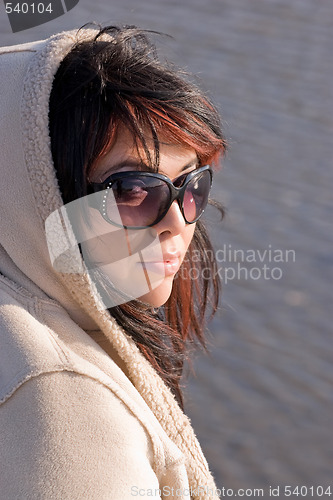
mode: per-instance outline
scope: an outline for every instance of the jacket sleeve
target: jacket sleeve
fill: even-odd
[[[152,446],[148,434],[138,420],[128,409],[107,387],[88,377],[69,372],[54,372],[40,375],[26,382],[4,403],[0,407],[0,499],[11,500],[74,500],[78,499],[95,500],[131,500],[144,497],[159,499],[158,480],[154,472]]]

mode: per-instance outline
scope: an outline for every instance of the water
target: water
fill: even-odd
[[[13,35],[2,9],[0,44],[13,44],[45,37],[54,32],[79,26],[91,20],[114,24],[134,24],[172,34],[174,39],[165,41],[166,51],[172,59],[195,73],[222,112],[230,148],[223,170],[215,176],[214,195],[228,206],[228,216],[221,226],[212,223],[220,275],[226,280],[220,311],[211,324],[211,356],[197,358],[195,362],[197,378],[190,381],[187,399],[187,409],[219,486],[229,488],[262,488],[268,498],[269,486],[328,485],[331,479],[332,439],[332,360],[331,323],[332,294],[330,273],[332,269],[332,159],[333,76],[332,53],[333,6],[329,0],[266,0],[205,0],[162,1],[134,0],[92,2],[81,0],[78,6],[63,17],[37,28]],[[306,498],[317,497],[309,489]]]

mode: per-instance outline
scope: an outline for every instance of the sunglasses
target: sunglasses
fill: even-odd
[[[182,214],[187,224],[195,223],[201,217],[207,204],[212,182],[212,170],[210,166],[206,165],[178,177],[172,182],[167,176],[157,173],[142,171],[130,171],[120,172],[110,175],[103,183],[90,183],[88,194],[105,191],[98,206],[95,206],[106,221],[118,227],[134,229],[142,229],[153,226],[162,220],[176,199]]]

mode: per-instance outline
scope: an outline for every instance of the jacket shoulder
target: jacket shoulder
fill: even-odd
[[[74,498],[88,498],[92,500],[115,498],[130,499],[133,488],[137,487],[141,490],[158,489],[160,472],[156,469],[153,449],[148,435],[137,419],[118,398],[113,397],[106,387],[87,377],[82,377],[75,373],[58,372],[44,374],[29,380],[19,388],[5,404],[0,406],[0,430],[2,438],[0,442],[1,498],[13,499],[22,497],[22,491],[26,499],[49,498],[56,500],[70,500]]]
[[[8,282],[1,280],[0,285],[0,404],[10,397],[20,385],[31,378],[44,373],[67,370],[73,371],[72,363],[51,331],[39,316],[39,301],[22,290],[18,290]]]

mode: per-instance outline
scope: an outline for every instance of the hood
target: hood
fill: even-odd
[[[52,212],[60,208],[63,204],[58,187],[52,160],[48,127],[48,104],[53,78],[61,61],[66,55],[77,40],[77,30],[53,36],[48,40],[19,45],[0,49],[0,85],[1,89],[0,104],[1,113],[0,136],[1,149],[0,153],[1,187],[0,210],[0,273],[39,296],[46,296],[57,301],[66,309],[73,320],[86,330],[97,328],[90,316],[73,297],[73,292],[69,283],[55,271],[51,263],[45,233],[45,221]],[[87,30],[80,37],[88,36]],[[89,30],[90,35],[96,32]]]
[[[192,488],[204,485],[215,487],[207,465],[188,419],[183,413],[169,390],[150,364],[141,354],[134,343],[115,322],[103,305],[86,274],[59,273],[53,267],[50,259],[45,231],[45,223],[50,214],[60,209],[63,205],[52,161],[48,123],[48,104],[53,79],[60,63],[78,40],[95,37],[97,30],[92,29],[59,33],[43,41],[8,47],[0,48],[0,121],[0,167],[1,171],[0,224],[0,273],[20,286],[42,298],[50,298],[61,304],[76,323],[85,330],[100,329],[118,352],[127,367],[131,380],[157,418],[167,434],[187,457],[189,482]],[[209,498],[200,494],[196,497]]]

